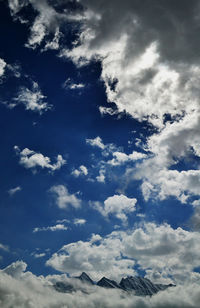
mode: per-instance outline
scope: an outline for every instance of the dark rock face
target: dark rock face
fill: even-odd
[[[120,281],[120,286],[124,289],[128,291],[135,291],[135,294],[138,295],[152,295],[156,293],[161,290],[159,287],[154,284],[148,279],[140,277],[128,277],[126,278],[122,278],[121,283]]]
[[[79,276],[75,278],[82,280],[81,281],[90,285],[94,285],[94,283],[92,279],[84,272],[81,272],[83,273]]]
[[[169,287],[175,287],[175,285],[169,284],[170,285],[156,284],[152,283],[149,279],[140,277],[133,277],[131,276],[126,278],[122,278],[120,283],[119,284],[115,281],[104,277],[95,284],[100,287],[116,289],[120,289],[126,292],[133,292],[135,295],[140,296],[151,296],[155,294],[160,291],[164,290]],[[54,286],[55,289],[59,292],[66,293],[70,293],[78,290],[76,288],[73,284],[64,282],[57,282]],[[80,281],[84,284],[90,286],[95,285],[94,281],[84,272],[79,276],[74,278],[81,280]]]
[[[73,286],[73,285],[63,282],[56,282],[56,285],[55,283],[54,287],[56,290],[57,291],[63,293],[70,293],[74,291],[76,291],[74,287]]]
[[[113,280],[111,280],[105,277],[102,278],[102,279],[97,282],[97,285],[101,287],[108,288],[121,288],[119,284]]]

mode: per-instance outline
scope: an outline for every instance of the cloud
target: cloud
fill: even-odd
[[[114,158],[113,159],[108,161],[107,163],[113,166],[121,165],[127,162],[132,161],[136,161],[147,157],[147,155],[146,154],[134,151],[132,153],[128,155],[122,152],[114,152],[113,155]]]
[[[24,105],[26,110],[30,110],[37,113],[41,114],[52,108],[53,107],[43,100],[47,97],[43,95],[40,89],[38,84],[36,82],[32,82],[32,89],[30,90],[29,88],[23,87],[20,88],[16,97],[13,98],[14,103],[12,103],[8,104],[8,107],[12,109],[13,108],[19,104],[23,104]]]
[[[124,231],[115,231],[104,237],[97,235],[93,236],[89,241],[80,241],[64,245],[58,252],[54,253],[47,262],[48,265],[61,272],[78,273],[85,271],[96,279],[103,275],[114,279],[118,279],[123,276],[130,275],[134,275],[134,266],[136,265],[142,270],[146,271],[146,277],[151,279],[156,283],[174,283],[178,285],[198,281],[200,274],[195,272],[195,268],[199,267],[199,256],[200,234],[196,232],[187,231],[181,228],[174,229],[168,224],[157,225],[153,223],[145,223],[140,226],[135,226],[135,228]]]
[[[68,78],[63,84],[64,85],[62,85],[64,89],[77,90],[83,89],[85,86],[85,84],[81,83],[73,83],[71,79],[72,78]]]
[[[87,176],[88,175],[88,171],[87,167],[86,167],[83,165],[81,165],[78,169],[74,169],[72,172],[72,175],[76,177],[78,177],[82,175]]]
[[[88,242],[80,241],[63,246],[58,252],[53,254],[46,264],[61,272],[68,272],[71,274],[78,274],[84,271],[91,275],[95,279],[97,280],[104,276],[110,277],[118,279],[123,276],[128,274],[131,275],[135,273],[133,267],[135,262],[133,260],[127,259],[126,260],[121,257],[121,250],[120,252],[121,243],[117,236],[116,237],[114,233],[106,238],[102,239],[98,235],[95,239],[94,236]]]
[[[59,3],[55,3],[51,6],[47,0],[42,0],[38,2],[37,0],[8,0],[10,10],[12,15],[14,19],[19,19],[21,23],[27,22],[20,14],[20,10],[24,8],[24,7],[28,5],[32,6],[32,8],[36,16],[30,27],[30,33],[27,44],[26,42],[25,46],[29,48],[35,49],[43,43],[44,47],[40,51],[45,51],[49,49],[53,49],[57,50],[59,47],[61,37],[62,39],[62,34],[60,28],[64,22],[66,23],[70,20],[79,18],[75,17],[69,16],[65,13],[71,11],[66,9],[64,13],[60,13],[55,9],[59,7]]]
[[[198,168],[196,169],[194,157],[199,158],[198,147],[198,143],[200,142],[199,135],[199,113],[185,115],[184,117],[173,123],[167,123],[164,129],[159,132],[152,135],[147,139],[146,149],[150,154],[146,160],[136,165],[136,168],[128,169],[126,176],[132,178],[143,180],[142,189],[145,199],[147,200],[151,197],[157,197],[163,200],[170,196],[174,196],[182,202],[186,202],[191,195],[199,195],[198,187],[200,176]],[[186,161],[190,158],[190,168],[187,170],[177,170],[176,166],[179,161]]]
[[[0,77],[2,77],[3,76],[5,71],[6,63],[3,59],[0,58]]]
[[[193,213],[189,219],[189,221],[188,222],[191,229],[199,232],[200,230],[200,200],[196,200],[192,202],[193,208]]]
[[[102,139],[100,139],[102,138],[98,136],[93,139],[86,139],[86,144],[88,144],[93,147],[97,147],[97,148],[101,149],[102,152],[101,152],[104,157],[106,157],[113,153],[113,152],[121,150],[116,146],[116,145],[112,143],[104,144]]]
[[[55,198],[55,201],[57,205],[60,209],[66,209],[70,207],[71,206],[75,208],[79,208],[81,205],[81,200],[77,198],[78,197],[74,194],[71,194],[69,193],[67,188],[63,185],[55,185],[50,188],[49,192],[53,193]]]
[[[191,39],[191,35],[193,35],[198,23],[194,12],[199,9],[199,5],[195,1],[189,6],[184,3],[177,9],[170,5],[169,2],[163,3],[158,7],[156,2],[143,3],[139,4],[135,1],[128,1],[124,4],[112,0],[108,3],[105,1],[101,1],[101,7],[95,2],[89,0],[87,1],[80,1],[86,9],[82,15],[82,24],[78,44],[75,44],[73,50],[63,49],[62,55],[70,58],[77,64],[86,64],[93,59],[100,58],[102,65],[102,78],[105,83],[108,100],[116,103],[119,111],[125,110],[135,118],[142,120],[146,118],[151,122],[158,126],[163,126],[163,114],[170,113],[171,115],[182,114],[182,110],[189,110],[192,106],[187,106],[187,101],[192,93],[198,82],[191,87],[191,79],[197,81],[198,77],[198,66],[191,66],[191,59],[195,60],[194,54],[188,47],[191,43],[197,45],[196,39]],[[170,40],[168,34],[173,32],[172,45],[170,49],[168,48]],[[188,11],[189,18],[185,22],[184,9]],[[158,20],[156,14],[163,14],[165,17]],[[111,25],[108,25],[107,20],[111,20]],[[179,32],[181,27],[182,31],[180,36]],[[181,10],[181,16],[177,13]],[[192,105],[197,107],[194,101]],[[184,40],[179,40],[181,36]],[[156,18],[157,23],[153,22]],[[184,78],[188,75],[189,79]]]
[[[108,114],[112,116],[113,115],[119,114],[120,113],[116,110],[113,110],[112,108],[100,106],[99,109],[99,110],[102,116],[103,115]]]
[[[85,221],[87,220],[83,219],[76,218],[75,220],[74,218],[74,223],[75,225],[79,225],[80,226],[85,224],[87,222]]]
[[[100,167],[102,168],[99,170],[99,174],[100,175],[96,176],[96,180],[101,183],[105,183],[105,172],[106,172],[104,167]]]
[[[140,164],[136,178],[143,180],[142,189],[145,199],[156,196],[162,200],[172,195],[176,197],[182,202],[186,202],[190,196],[196,194],[196,189],[192,189],[192,182],[199,183],[197,171],[192,169],[187,172],[180,173],[178,169],[171,172],[170,168],[176,169],[176,164],[183,159],[187,159],[191,152],[198,157],[200,106],[199,78],[200,74],[199,55],[194,52],[200,44],[198,37],[198,19],[196,14],[199,10],[199,5],[197,1],[190,3],[179,3],[176,8],[168,1],[159,4],[155,1],[138,3],[138,1],[127,1],[123,3],[114,0],[108,1],[102,0],[100,5],[95,1],[88,0],[79,2],[85,8],[82,12],[79,21],[81,21],[79,36],[71,49],[62,46],[60,56],[69,58],[78,66],[87,64],[94,60],[100,60],[102,69],[101,78],[104,82],[108,102],[115,102],[118,112],[126,112],[139,121],[145,120],[158,130],[147,140],[147,143],[142,148],[152,154],[144,164]],[[99,136],[93,139],[86,139],[87,143],[105,150],[105,146]],[[130,162],[131,158],[121,154],[110,160],[110,164],[119,164],[126,160]],[[100,112],[114,114],[109,107],[101,107]],[[184,190],[181,186],[179,179],[184,179]],[[152,177],[147,177],[152,164]],[[158,14],[164,18],[157,18]]]
[[[46,255],[46,253],[34,253],[33,255],[36,259],[45,257]]]
[[[95,207],[103,216],[108,217],[109,215],[113,215],[117,217],[117,218],[121,220],[125,223],[127,220],[127,215],[130,213],[135,211],[136,210],[135,206],[137,201],[137,199],[133,198],[129,198],[124,195],[120,194],[122,195],[115,195],[111,197],[108,197],[104,202],[104,206],[101,206],[100,203],[95,203]]]
[[[96,138],[92,139],[86,139],[86,143],[92,146],[100,148],[102,150],[106,149],[105,148],[105,146],[102,141],[102,140],[98,135]]]
[[[38,227],[34,228],[33,233],[34,233],[42,231],[54,231],[52,232],[57,231],[64,230],[68,230],[68,227],[63,224],[57,224],[53,226],[42,227]]]
[[[62,155],[59,155],[58,154],[56,163],[52,164],[50,158],[27,148],[26,148],[21,151],[19,147],[18,146],[14,146],[14,149],[20,158],[18,163],[27,169],[32,169],[35,171],[37,167],[41,167],[43,170],[44,168],[48,169],[53,172],[56,170],[59,170],[62,166],[66,164],[66,160],[63,159]]]
[[[18,13],[19,13],[22,8],[28,4],[28,1],[24,0],[8,0],[8,4],[10,9],[11,15],[14,16]]]
[[[17,192],[22,190],[20,186],[18,186],[14,188],[8,190],[8,194],[11,196],[15,194]]]
[[[70,308],[88,307],[90,308],[99,307],[106,308],[110,307],[117,308],[123,307],[130,308],[173,308],[199,308],[199,285],[197,281],[189,284],[180,285],[175,288],[170,288],[164,291],[158,293],[151,297],[142,297],[134,296],[134,294],[128,294],[116,289],[107,289],[94,286],[82,286],[77,279],[70,279],[63,275],[37,276],[30,272],[26,271],[27,264],[22,261],[17,261],[6,268],[0,271],[0,302],[2,308],[11,307],[22,307],[26,308],[35,307],[39,307],[43,308],[50,307],[62,307],[66,306]],[[70,282],[79,290],[72,293],[62,293],[58,292],[51,286],[58,281]]]
[[[2,272],[7,274],[8,275],[12,276],[12,277],[17,279],[21,277],[22,273],[26,270],[27,266],[27,264],[25,262],[21,261],[17,261],[9,265],[5,268],[2,271]]]
[[[4,250],[5,251],[9,251],[9,247],[6,245],[4,245],[0,243],[0,249]]]

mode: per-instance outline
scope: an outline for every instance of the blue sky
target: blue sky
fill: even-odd
[[[43,0],[11,1],[0,1],[1,28],[0,69],[1,180],[0,185],[1,202],[0,229],[0,269],[20,260],[28,265],[28,270],[34,275],[76,275],[85,271],[96,280],[105,275],[109,278],[118,279],[127,275],[143,275],[157,283],[180,283],[199,280],[199,252],[200,239],[199,230],[200,217],[199,124],[199,76],[200,68],[198,51],[199,45],[198,31],[199,5],[197,1],[176,1],[176,6],[169,0],[158,5],[158,1],[124,1],[51,1]]]

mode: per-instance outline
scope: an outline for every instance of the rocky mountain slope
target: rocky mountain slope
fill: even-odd
[[[96,284],[84,271],[80,276],[73,278],[68,282],[56,282],[54,287],[57,291],[67,293],[77,291],[78,289],[84,291],[82,292],[86,292],[83,286],[88,287],[95,286],[106,288],[111,288],[118,289],[122,290],[126,292],[134,292],[135,295],[142,296],[151,296],[155,294],[160,291],[164,290],[169,287],[173,287],[176,285],[168,284],[170,285],[159,284],[155,284],[146,278],[138,277],[134,277],[132,276],[121,279],[120,283],[118,283],[105,277],[101,278]],[[75,283],[77,279],[77,284]]]

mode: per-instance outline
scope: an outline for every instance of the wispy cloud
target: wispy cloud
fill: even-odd
[[[19,186],[16,187],[8,190],[8,194],[11,196],[15,194],[17,192],[22,190],[23,189]]]
[[[42,227],[38,227],[34,228],[33,233],[44,231],[50,231],[54,232],[55,231],[68,230],[68,227],[63,224],[57,224],[53,226]]]

